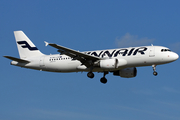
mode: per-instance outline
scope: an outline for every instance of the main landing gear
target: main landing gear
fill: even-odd
[[[108,73],[109,72],[104,72],[104,74],[102,78],[100,80],[101,83],[106,84],[107,83],[107,79],[105,77]],[[94,73],[92,72],[88,72],[87,75],[89,78],[94,78]]]
[[[155,76],[159,75],[158,74],[156,71],[156,65],[152,65],[153,71],[154,71],[153,74]]]
[[[107,83],[107,79],[105,77],[106,74],[108,74],[108,72],[104,72],[104,74],[102,78],[100,80],[101,83],[106,84]]]
[[[92,72],[88,72],[87,76],[90,78],[94,78],[94,73]]]

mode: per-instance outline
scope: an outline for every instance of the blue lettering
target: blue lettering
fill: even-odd
[[[117,51],[114,55],[115,58],[116,56],[117,58],[118,54],[122,54],[122,56],[126,56],[126,55],[128,51],[127,49],[121,49]]]
[[[111,55],[109,51],[105,51],[102,55],[102,59],[106,54],[108,57],[112,57],[114,53],[116,50],[115,50],[111,53]]]
[[[137,49],[136,49],[133,54],[133,55],[137,55],[135,54],[140,53],[141,55],[146,54],[143,52],[147,50],[147,48],[146,47],[142,47]]]
[[[139,53],[142,55],[144,55],[146,50],[148,49],[145,47],[141,47],[136,49],[134,48],[129,49],[131,50],[125,49],[113,50],[111,54],[109,50],[103,51],[101,51],[98,53],[94,51],[92,52],[88,52],[85,54],[93,55],[97,57],[100,57],[101,55],[102,58],[107,55],[109,57],[117,57],[119,55],[126,56],[137,55]]]
[[[99,55],[95,52],[91,53],[91,55],[93,55],[97,57],[101,57],[99,56],[101,55],[103,51],[102,50],[99,54]]]
[[[133,48],[129,51],[128,56],[130,56],[135,48]]]

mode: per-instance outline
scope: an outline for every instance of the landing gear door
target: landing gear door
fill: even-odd
[[[149,57],[155,57],[155,47],[153,46],[150,47]]]

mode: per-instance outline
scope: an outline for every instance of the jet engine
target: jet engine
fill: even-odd
[[[117,63],[118,63],[117,59],[105,59],[107,60],[103,60],[99,61],[100,68],[108,69],[112,69],[117,67]]]
[[[118,76],[125,78],[129,78],[136,77],[137,73],[137,69],[134,67],[130,68],[127,68],[116,71],[113,72],[113,75]]]
[[[123,66],[127,64],[127,61],[123,59],[104,59],[106,60],[101,60],[94,64],[94,66],[99,67],[105,69],[113,69]]]

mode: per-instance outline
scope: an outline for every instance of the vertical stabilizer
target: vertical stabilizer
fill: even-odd
[[[19,53],[20,58],[28,58],[37,56],[41,56],[43,55],[31,41],[24,33],[23,31],[14,31],[14,33],[16,41],[17,46]]]

